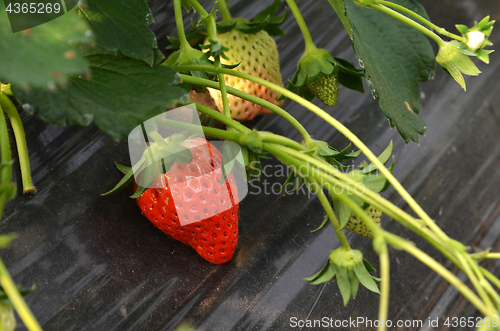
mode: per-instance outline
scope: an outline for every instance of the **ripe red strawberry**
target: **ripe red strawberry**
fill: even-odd
[[[228,60],[221,58],[221,64],[239,64],[234,70],[262,78],[282,87],[284,86],[282,80],[279,62],[279,55],[276,44],[273,38],[264,30],[251,34],[245,33],[236,29],[234,29],[229,32],[217,34],[218,41],[230,49],[224,53],[230,59]],[[243,79],[225,74],[225,82],[229,86],[261,98],[279,106],[284,101],[278,101],[281,95],[265,87]],[[273,113],[269,110],[261,106],[231,95],[228,95],[230,109],[232,118],[240,120],[250,120],[259,115]],[[218,107],[219,111],[223,112],[223,106],[220,90],[209,89],[211,95]]]
[[[192,247],[206,260],[215,264],[221,264],[229,261],[233,256],[238,240],[238,192],[232,175],[220,186],[222,157],[221,153],[209,142],[204,139],[199,138],[185,141],[181,144],[189,148],[193,155],[193,160],[186,164],[175,162],[166,173],[157,178],[155,183],[140,196],[136,200],[143,214],[156,226],[170,236]],[[138,185],[134,184],[134,192]]]

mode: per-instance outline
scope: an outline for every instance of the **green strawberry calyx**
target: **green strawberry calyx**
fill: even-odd
[[[280,25],[286,20],[288,13],[277,16],[275,15],[281,4],[281,0],[275,0],[271,5],[258,14],[253,18],[249,20],[244,18],[236,18],[227,20],[223,20],[216,23],[217,33],[224,33],[229,32],[235,29],[240,30],[242,33],[253,34],[264,30],[270,35],[278,36],[285,33],[281,30]],[[203,43],[208,34],[206,26],[195,23],[191,21],[192,30],[186,31],[186,37],[192,47],[198,48],[203,47]],[[180,42],[178,38],[169,37],[170,45],[166,48],[176,50],[180,48]],[[213,48],[217,49],[219,45],[209,45]]]
[[[369,274],[375,270],[363,257],[362,253],[358,250],[342,247],[331,251],[328,259],[325,265],[319,272],[312,276],[304,279],[315,285],[327,282],[333,278],[337,281],[343,300],[345,306],[351,298],[355,298],[360,283],[369,290],[376,293],[380,293],[375,280],[379,280]]]
[[[436,60],[443,69],[454,78],[456,82],[460,84],[463,89],[466,90],[466,85],[462,74],[473,76],[480,74],[481,72],[467,55],[463,53],[459,42],[454,40],[443,43],[440,47],[437,55]]]

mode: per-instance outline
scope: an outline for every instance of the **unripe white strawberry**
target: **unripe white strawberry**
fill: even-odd
[[[234,70],[252,75],[269,81],[282,87],[284,86],[281,77],[279,61],[279,56],[276,44],[272,37],[266,31],[262,30],[253,34],[247,34],[235,29],[229,32],[218,34],[217,36],[220,43],[229,48],[225,55],[230,59],[228,60],[221,58],[221,63],[230,65],[239,64]],[[281,95],[270,89],[250,81],[229,75],[225,75],[225,79],[226,85],[256,96],[273,103],[277,105],[281,105],[283,101],[276,101]],[[229,106],[232,118],[240,120],[250,120],[259,115],[271,113],[268,109],[248,101],[228,94]],[[220,112],[223,112],[223,105],[220,91],[212,89],[208,89]]]

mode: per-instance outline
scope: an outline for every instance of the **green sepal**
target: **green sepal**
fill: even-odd
[[[276,36],[285,34],[285,32],[281,30],[280,25],[286,20],[288,13],[286,10],[284,15],[274,16],[279,8],[281,3],[281,0],[275,0],[272,4],[261,12],[257,14],[254,18],[250,20],[242,18],[238,18],[231,20],[226,20],[216,23],[217,33],[225,33],[235,29],[237,29],[245,33],[256,33],[262,30],[266,31],[269,35]],[[186,38],[192,47],[199,48],[203,48],[203,43],[207,35],[207,30],[206,26],[199,26],[204,20],[200,20],[197,25],[192,19],[191,24],[192,29],[186,32]],[[168,37],[171,44],[166,48],[169,49],[176,50],[180,48],[180,42],[178,38]]]
[[[126,167],[126,166],[115,163],[115,165],[120,172],[124,173],[124,176],[114,188],[107,192],[102,194],[102,196],[106,196],[117,192],[121,190],[127,186],[132,182],[134,177],[134,173],[132,167]]]
[[[347,273],[347,268],[343,266],[337,266],[337,272],[336,274],[337,284],[341,293],[343,300],[344,305],[345,307],[350,299],[351,293],[351,286]]]
[[[146,187],[138,186],[137,191],[131,196],[129,197],[135,199],[141,196],[148,188]]]
[[[8,247],[13,240],[17,237],[17,234],[13,233],[9,233],[11,234],[1,235],[0,236],[0,248],[4,248]]]
[[[311,280],[311,284],[316,285],[324,283],[330,281],[337,273],[337,269],[335,265],[333,265],[328,259],[324,272],[318,277],[312,281]]]
[[[5,291],[1,285],[0,286],[0,301],[13,308],[14,307],[12,303],[8,297]],[[34,285],[30,288],[26,289],[22,289],[19,287],[17,287],[17,290],[20,295],[24,297],[25,296],[29,294],[35,290],[35,285]]]
[[[393,145],[392,140],[391,141],[384,151],[378,156],[378,160],[383,164],[385,165],[390,158],[392,154]],[[360,166],[359,170],[364,174],[367,174],[377,170],[377,166],[372,163],[371,162],[368,166],[367,162],[363,162]]]
[[[354,271],[359,280],[364,287],[371,291],[375,293],[380,293],[379,289],[374,280],[365,267],[363,263],[359,264],[354,265]]]
[[[329,222],[329,218],[328,215],[326,215],[319,227],[314,230],[310,231],[312,232],[316,232],[320,230],[325,227],[328,223]]]
[[[313,275],[308,277],[304,278],[304,280],[311,281],[313,281],[317,279],[322,275],[325,273],[328,268],[330,264],[330,260],[328,259],[325,265],[320,271]]]
[[[363,258],[363,264],[365,267],[365,268],[369,273],[374,272],[377,270],[375,269],[374,269],[368,261]]]
[[[327,261],[325,265],[319,272],[312,276],[304,278],[306,280],[310,282],[312,283],[310,284],[316,285],[324,283],[329,281],[336,275],[337,271],[336,267],[328,260]]]
[[[334,58],[339,66],[340,68],[338,75],[338,82],[345,87],[358,92],[364,93],[364,89],[362,79],[364,77],[364,73],[355,68],[351,63],[345,60],[338,58]]]
[[[353,269],[347,269],[347,274],[349,281],[350,285],[351,293],[352,298],[355,299],[359,285],[359,280]]]

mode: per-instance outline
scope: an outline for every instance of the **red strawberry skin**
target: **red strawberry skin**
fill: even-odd
[[[182,164],[175,162],[167,172],[157,179],[156,188],[149,188],[136,200],[143,214],[156,226],[171,237],[192,247],[206,260],[215,264],[222,264],[231,260],[237,245],[238,237],[238,192],[232,175],[220,186],[222,154],[209,142],[204,139],[192,139],[182,143],[193,152],[193,160],[187,164]],[[133,190],[137,189],[136,183]]]

